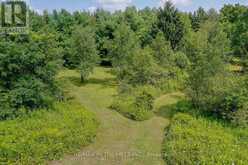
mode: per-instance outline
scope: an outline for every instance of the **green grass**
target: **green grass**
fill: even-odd
[[[217,122],[213,120],[202,118],[201,117],[197,118],[186,114],[177,114],[173,119],[168,130],[166,134],[167,134],[163,145],[164,157],[166,164],[172,165],[177,164],[191,165],[192,164],[233,164],[244,165],[248,164],[248,140],[248,130],[246,129],[231,128],[224,126]]]
[[[68,94],[97,115],[97,118],[100,122],[100,126],[95,143],[90,145],[87,147],[82,149],[79,153],[66,156],[65,158],[60,161],[53,162],[50,164],[70,164],[75,165],[79,164],[102,165],[122,164],[129,165],[148,165],[155,164],[157,165],[164,164],[161,154],[161,146],[164,135],[164,128],[169,125],[169,120],[161,116],[154,115],[150,120],[139,122],[134,121],[127,118],[114,110],[111,110],[110,107],[117,93],[118,84],[115,79],[115,77],[111,73],[111,69],[97,67],[89,78],[87,82],[83,84],[80,83],[80,75],[76,72],[72,70],[66,70],[60,73],[59,78],[63,84],[66,84],[65,88]],[[155,105],[155,107],[159,109],[161,105]],[[87,152],[90,156],[87,156]]]
[[[76,103],[72,103],[56,103],[53,110],[38,110],[25,116],[12,120],[0,122],[0,164],[44,164],[48,160],[52,160],[60,158],[66,153],[74,152],[94,141],[98,124],[93,113],[86,110]]]

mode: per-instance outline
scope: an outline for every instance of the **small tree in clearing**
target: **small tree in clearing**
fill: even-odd
[[[85,28],[80,27],[76,27],[72,35],[72,47],[73,55],[72,59],[75,66],[78,70],[80,72],[81,78],[81,82],[84,82],[91,72],[93,72],[94,66],[97,64],[98,58],[94,34],[91,29],[87,27]]]

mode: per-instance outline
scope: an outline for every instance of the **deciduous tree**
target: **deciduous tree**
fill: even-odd
[[[72,36],[72,53],[73,51],[72,60],[73,64],[77,69],[80,73],[81,77],[81,82],[84,82],[85,80],[93,70],[96,65],[98,61],[98,57],[95,40],[95,35],[90,28],[87,27],[85,28],[78,26],[74,29]]]

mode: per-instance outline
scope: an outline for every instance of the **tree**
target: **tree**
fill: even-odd
[[[247,31],[248,21],[247,17],[248,9],[246,6],[243,6],[238,4],[236,5],[225,5],[221,10],[221,18],[220,20],[223,26],[224,30],[228,35],[228,36],[231,41],[231,45],[234,55],[238,56],[239,57],[246,56],[248,48],[247,47]]]
[[[195,11],[193,15],[191,15],[192,29],[193,27],[194,31],[198,31],[200,27],[208,18],[208,16],[204,9],[204,8],[201,7],[199,8],[198,9],[196,12]]]
[[[165,39],[169,41],[173,49],[175,49],[179,46],[182,39],[184,35],[184,28],[183,24],[180,19],[180,16],[178,11],[173,5],[170,1],[167,1],[164,6],[164,7],[159,9],[157,22],[157,26],[164,34]]]
[[[235,54],[237,54],[241,57],[244,62],[248,62],[248,7],[247,10],[240,18],[240,22],[239,20],[234,26],[233,24],[233,32],[231,37],[232,45],[233,48],[235,52]],[[244,63],[244,67],[245,66],[248,64]]]
[[[229,42],[228,42],[226,34],[222,31],[219,25],[214,22],[206,22],[199,31],[192,36],[189,50],[188,55],[190,58],[192,63],[191,68],[189,72],[188,87],[189,87],[188,94],[192,101],[194,105],[198,108],[207,109],[214,105],[222,97],[228,82],[227,79],[227,73],[225,69],[224,57],[228,49]]]
[[[141,43],[141,46],[144,47],[148,46],[150,44],[154,37],[152,33],[153,27],[156,22],[156,13],[158,13],[154,11],[148,7],[145,8],[139,11],[139,16],[141,17],[142,21],[140,21],[140,25],[138,31],[135,33],[137,34],[139,39]]]
[[[43,13],[43,25],[48,25],[50,22],[49,14],[47,10],[44,10]]]
[[[32,110],[38,108],[47,107],[51,106],[52,102],[58,98],[55,97],[59,96],[58,88],[57,88],[55,80],[55,76],[59,68],[61,63],[60,52],[52,34],[36,33],[37,34],[31,33],[29,37],[28,37],[23,40],[21,36],[10,36],[13,38],[7,42],[0,42],[0,98],[0,118],[3,119],[13,116],[17,115],[19,108],[24,107]]]
[[[106,18],[102,16],[105,16],[103,15],[99,16],[100,13],[97,13],[96,34],[96,38],[97,48],[101,57],[103,58],[107,58],[107,60],[110,60],[108,56],[109,54],[108,46],[107,46],[109,41],[114,39],[114,31],[116,30],[117,26],[117,22],[113,16],[111,15],[106,16]]]
[[[215,21],[219,21],[219,14],[214,8],[210,8],[212,9],[209,9],[207,13],[208,17],[208,20]]]
[[[125,67],[122,71],[122,78],[121,80],[125,82],[134,86],[150,84],[155,84],[155,76],[154,76],[157,70],[157,65],[154,60],[152,54],[152,52],[150,48],[145,48],[143,49],[136,49],[132,56],[130,57],[129,62]]]
[[[129,25],[131,29],[135,32],[139,30],[140,26],[141,25],[143,20],[141,19],[143,18],[139,17],[138,12],[136,8],[137,7],[131,6],[133,7],[127,7],[124,13],[123,12],[124,16],[124,19],[127,24],[128,25]]]
[[[153,51],[153,55],[158,64],[165,67],[168,67],[172,61],[172,57],[174,52],[173,51],[171,48],[170,43],[169,41],[166,41],[164,37],[162,32],[159,32],[156,37],[153,41],[151,45],[151,47]]]
[[[43,19],[42,17],[38,15],[39,14],[33,11],[31,11],[29,12],[30,22],[30,29],[34,32],[36,32],[40,30],[40,28],[44,26],[43,22],[45,22],[41,19]]]
[[[72,50],[73,54],[72,57],[73,65],[79,70],[81,77],[81,82],[84,82],[85,80],[93,70],[97,63],[98,59],[97,48],[96,50],[95,35],[90,28],[87,27],[85,28],[78,26],[74,29],[72,36]]]
[[[128,66],[130,62],[130,60],[133,55],[135,51],[139,46],[139,44],[134,32],[130,29],[130,27],[124,24],[120,24],[114,33],[114,38],[109,44],[109,49],[112,63],[114,67],[118,74],[118,76],[121,80],[122,74],[123,69]]]

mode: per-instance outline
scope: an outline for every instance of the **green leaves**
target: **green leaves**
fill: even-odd
[[[248,50],[247,45],[248,45],[247,41],[248,39],[247,35],[248,23],[248,9],[246,6],[238,5],[225,5],[221,10],[221,22],[225,31],[228,35],[231,41],[231,44],[234,55],[237,56],[247,59]]]
[[[98,52],[97,52],[94,32],[88,27],[87,28],[83,28],[79,26],[76,26],[72,35],[72,49],[71,49],[73,53],[70,59],[73,66],[77,68],[80,72],[81,76],[81,80],[84,81],[89,75],[93,70],[94,66],[97,64],[98,60]]]
[[[59,52],[57,49],[55,41],[51,37],[50,35],[36,34],[31,34],[30,39],[23,43],[13,42],[12,41],[6,42],[1,42],[0,44],[3,50],[0,56],[0,87],[2,90],[2,94],[8,99],[0,100],[1,114],[1,119],[4,119],[13,116],[17,115],[18,108],[24,107],[33,109],[41,107],[48,107],[57,95],[57,88],[55,84],[55,76],[60,66],[60,61]],[[12,114],[10,114],[8,109],[5,105],[9,105],[7,107],[12,108]]]
[[[227,38],[223,33],[218,24],[211,22],[206,22],[198,32],[194,34],[190,41],[188,51],[189,49],[188,55],[191,61],[191,67],[189,71],[188,90],[189,88],[188,94],[191,99],[196,107],[204,109],[211,109],[217,98],[220,98],[228,83],[227,81],[227,73],[225,69],[224,56],[227,50],[226,47],[228,47],[228,42]]]
[[[139,46],[139,42],[135,34],[130,28],[130,27],[122,23],[117,28],[114,33],[114,39],[109,43],[109,47],[111,59],[113,66],[121,69],[126,66],[130,63],[130,59],[133,55],[135,51]]]

